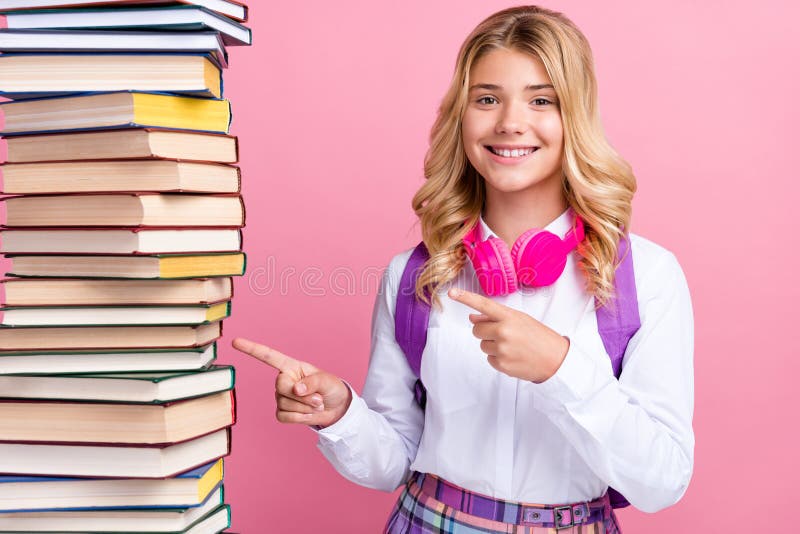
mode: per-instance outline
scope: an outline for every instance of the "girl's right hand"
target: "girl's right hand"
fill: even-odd
[[[323,371],[308,363],[296,360],[274,349],[243,338],[236,338],[231,342],[234,348],[258,359],[280,371],[275,381],[276,415],[277,420],[283,423],[299,423],[324,427],[331,425],[341,418],[347,410],[352,399],[350,388],[339,377]]]

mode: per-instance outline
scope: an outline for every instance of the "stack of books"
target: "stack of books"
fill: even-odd
[[[0,167],[5,220],[0,232],[0,250],[10,261],[10,270],[0,285],[0,532],[135,532],[213,534],[230,527],[230,506],[224,502],[223,459],[231,451],[231,429],[236,417],[233,367],[215,364],[223,319],[231,315],[232,276],[244,274],[241,232],[246,216],[240,190],[237,138],[228,134],[232,109],[223,94],[223,70],[228,67],[227,46],[251,44],[246,5],[230,0],[4,0],[0,5],[7,29],[0,30],[0,95],[8,157]]]

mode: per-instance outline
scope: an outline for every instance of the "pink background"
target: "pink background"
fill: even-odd
[[[397,495],[361,488],[339,476],[316,449],[314,433],[303,427],[278,424],[274,419],[273,370],[229,348],[232,337],[248,336],[344,377],[360,390],[368,362],[370,315],[379,274],[395,253],[414,245],[421,238],[409,201],[422,182],[422,163],[430,127],[449,80],[461,41],[482,18],[511,4],[489,0],[427,2],[410,0],[393,9],[388,2],[335,1],[250,3],[254,47],[231,49],[231,68],[226,73],[226,95],[234,104],[232,132],[240,137],[243,190],[248,210],[245,236],[249,273],[237,279],[232,318],[226,321],[220,361],[237,365],[238,420],[225,480],[236,532],[379,532]],[[745,523],[765,527],[796,508],[796,478],[800,470],[796,443],[797,403],[789,392],[800,368],[798,364],[796,245],[788,223],[798,192],[796,133],[798,122],[798,3],[789,2],[704,1],[640,2],[543,1],[542,5],[565,12],[586,34],[594,50],[605,129],[613,145],[632,163],[640,185],[634,204],[633,230],[675,252],[686,273],[692,293],[696,325],[696,462],[690,489],[678,504],[653,516],[630,508],[619,513],[626,532],[722,532]],[[279,277],[295,271],[281,289]]]

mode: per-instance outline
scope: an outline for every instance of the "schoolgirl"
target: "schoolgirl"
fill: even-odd
[[[406,485],[384,528],[386,533],[621,532],[613,507],[628,504],[650,513],[674,504],[685,494],[693,469],[693,315],[687,281],[673,252],[629,230],[636,181],[630,167],[608,144],[600,124],[592,52],[583,34],[562,14],[531,5],[502,10],[480,23],[462,44],[452,82],[441,104],[425,161],[426,181],[412,201],[421,224],[423,243],[394,257],[386,270],[373,312],[371,354],[366,382],[361,396],[339,378],[267,347],[239,337],[233,346],[281,370],[276,380],[277,420],[310,425],[318,434],[318,448],[342,475],[359,484],[389,492]]]

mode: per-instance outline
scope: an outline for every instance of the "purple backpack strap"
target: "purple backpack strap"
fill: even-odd
[[[610,359],[615,377],[619,378],[622,370],[622,362],[628,343],[631,338],[641,326],[633,266],[632,254],[629,248],[629,236],[620,240],[618,248],[618,257],[622,255],[622,261],[615,272],[615,298],[606,305],[596,310],[596,315],[599,333]],[[622,508],[630,505],[626,498],[611,487],[608,491],[612,508]]]
[[[421,241],[410,255],[401,278],[396,300],[395,319],[395,337],[417,379],[415,386],[415,399],[424,410],[426,401],[426,392],[420,377],[420,370],[422,354],[427,341],[427,329],[431,307],[415,297],[415,285],[422,267],[429,256],[428,250]],[[596,311],[598,330],[611,362],[614,375],[619,378],[622,368],[622,362],[626,348],[630,339],[641,326],[638,307],[638,301],[634,276],[632,254],[629,250],[629,238],[620,239],[617,255],[624,257],[615,274],[616,297],[606,305]],[[616,490],[608,488],[612,507],[617,508],[628,506],[629,502]]]
[[[618,379],[621,373],[623,357],[629,340],[641,326],[638,305],[638,300],[634,276],[632,254],[629,250],[628,239],[620,239],[617,256],[623,256],[623,260],[616,270],[615,281],[615,288],[616,298],[604,306],[596,310],[598,329],[605,348],[611,360],[613,373]]]
[[[415,400],[424,410],[426,402],[426,392],[420,377],[420,371],[422,354],[427,341],[427,331],[430,312],[430,307],[416,297],[415,291],[416,281],[429,254],[424,242],[420,242],[414,250],[406,264],[399,284],[395,312],[395,338],[405,354],[409,364],[417,379],[415,386]]]

